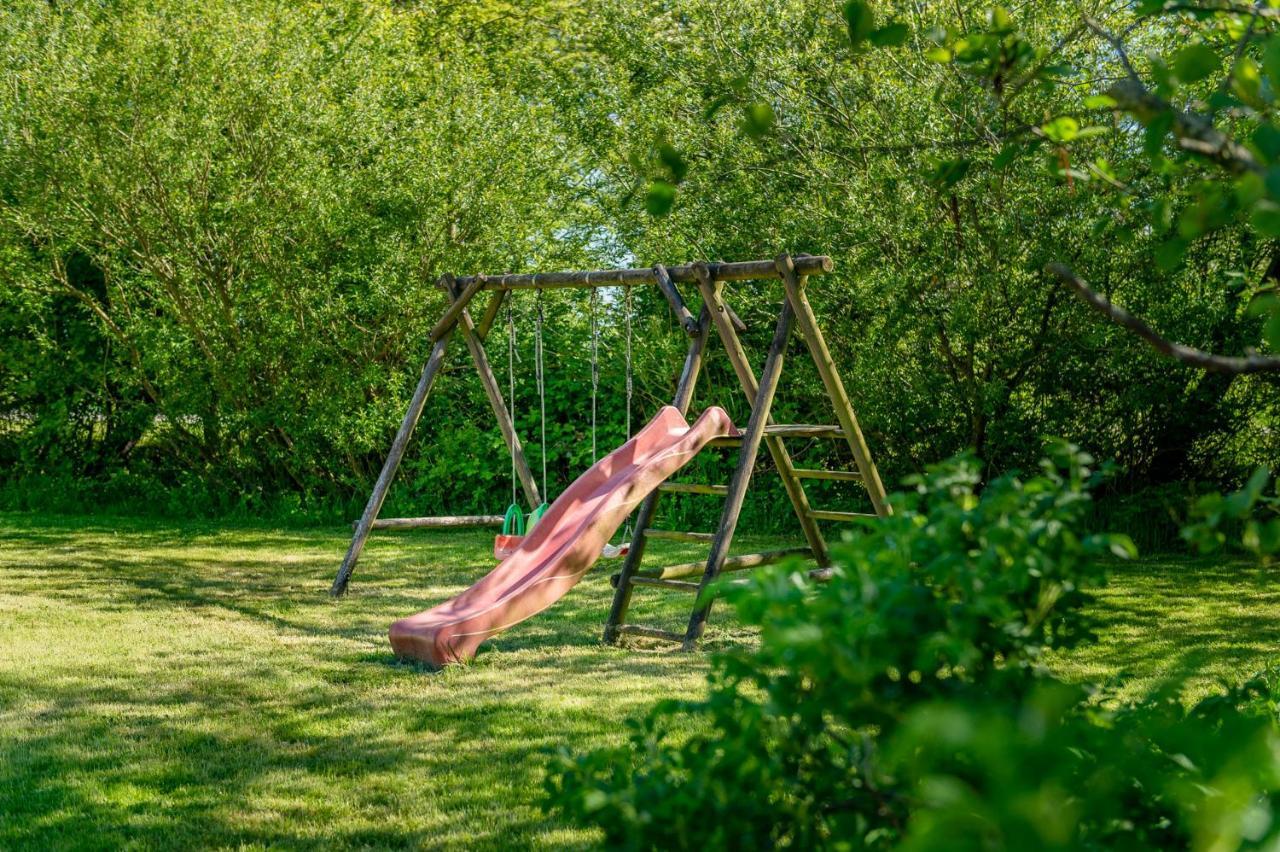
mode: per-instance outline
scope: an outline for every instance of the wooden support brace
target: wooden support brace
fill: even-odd
[[[682,327],[689,336],[694,336],[698,334],[698,323],[686,306],[675,285],[671,280],[665,267],[658,263],[653,268],[658,286],[670,305]]]
[[[495,290],[492,294],[484,313],[476,327],[476,333],[482,342],[486,340],[491,329],[498,316],[500,309],[505,302],[510,291],[504,290]]]

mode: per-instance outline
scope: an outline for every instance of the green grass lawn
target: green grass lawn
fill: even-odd
[[[326,590],[347,543],[347,532],[165,526],[129,521],[74,521],[0,514],[0,848],[368,846],[537,847],[589,846],[594,834],[550,820],[538,809],[544,748],[565,744],[583,747],[619,741],[622,721],[660,698],[700,692],[707,658],[650,645],[621,651],[598,641],[610,594],[606,571],[599,569],[550,611],[488,644],[472,666],[433,673],[394,660],[384,637],[390,621],[454,594],[492,566],[489,533],[439,531],[374,537],[345,599],[331,601]],[[1209,561],[1151,559],[1122,567],[1098,604],[1106,622],[1099,645],[1052,660],[1065,677],[1099,680],[1127,672],[1126,689],[1135,694],[1178,670],[1187,653],[1204,655],[1192,694],[1208,689],[1215,677],[1236,679],[1264,664],[1280,635],[1280,606],[1272,577],[1255,568]],[[689,600],[678,593],[641,589],[636,593],[635,620],[677,629],[687,616]],[[708,647],[751,641],[719,611]],[[657,552],[677,561],[696,557],[698,550],[655,543]],[[743,548],[775,543],[747,540]]]

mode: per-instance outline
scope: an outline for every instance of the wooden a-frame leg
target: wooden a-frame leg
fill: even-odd
[[[345,593],[352,573],[362,551],[373,524],[377,517],[405,451],[409,440],[422,412],[431,387],[441,367],[452,331],[450,326],[435,343],[423,371],[379,476],[357,526],[348,550],[330,590],[331,596],[339,596]]]
[[[713,540],[683,643],[683,650],[692,650],[703,633],[713,600],[706,596],[707,588],[719,575],[728,554],[759,450],[781,374],[787,344],[794,322],[794,315],[789,302],[784,302],[779,317],[777,327],[760,378],[742,443],[738,464],[730,481],[718,531]]]
[[[743,391],[749,401],[756,399],[759,385],[743,348],[733,321],[732,311],[723,299],[720,285],[712,281],[709,269],[705,263],[695,264],[695,272],[704,303],[710,307],[712,319]],[[781,438],[767,435],[764,440],[792,505],[806,540],[819,566],[824,567],[830,564],[828,547],[814,518],[803,487],[795,473],[795,467]]]
[[[618,578],[613,600],[606,624],[603,639],[607,644],[616,644],[618,637],[618,628],[623,622],[630,604],[633,588],[631,579],[640,567],[647,541],[645,531],[650,527],[657,508],[660,492],[655,488],[642,502],[637,514],[635,531],[626,557]],[[700,372],[709,330],[709,313],[705,304],[697,320],[697,331],[691,341],[672,404],[683,414],[687,414]]]
[[[516,473],[530,507],[535,508],[543,502],[535,479],[526,458],[512,418],[507,408],[498,382],[488,361],[481,337],[468,311],[464,308],[459,314],[458,324],[480,378],[481,382],[510,454],[515,464]],[[458,297],[455,284],[451,281],[447,282],[451,295]]]
[[[787,300],[796,315],[796,325],[806,344],[832,404],[876,513],[881,516],[891,514],[884,487],[848,396],[813,310],[805,294],[805,279],[797,276],[793,260],[790,256],[783,254],[775,262],[783,282]]]

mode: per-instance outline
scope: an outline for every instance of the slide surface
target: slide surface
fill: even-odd
[[[563,492],[516,550],[491,572],[452,600],[395,622],[389,630],[392,647],[399,656],[415,658],[438,666],[473,659],[478,646],[486,639],[546,609],[575,585],[600,557],[603,546],[646,495],[690,461],[712,439],[737,433],[725,411],[718,407],[707,408],[691,426],[675,407],[666,406],[626,444],[599,460]]]

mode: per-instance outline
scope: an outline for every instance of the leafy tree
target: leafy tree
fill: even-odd
[[[726,593],[744,620],[761,628],[760,646],[715,658],[706,699],[664,703],[631,725],[626,745],[578,754],[565,747],[554,759],[547,779],[548,805],[604,831],[608,845],[630,849],[732,847],[967,849],[1233,848],[1267,844],[1280,833],[1273,814],[1280,786],[1273,674],[1185,709],[1172,685],[1135,704],[1118,704],[1052,678],[1043,666],[1043,653],[1091,641],[1090,593],[1103,582],[1100,554],[1130,555],[1133,547],[1124,537],[1078,534],[1095,475],[1076,448],[1058,444],[1036,477],[1002,476],[978,494],[979,468],[968,458],[941,465],[914,479],[914,492],[894,496],[895,513],[834,552],[835,568],[819,582],[793,567],[775,568]]]

